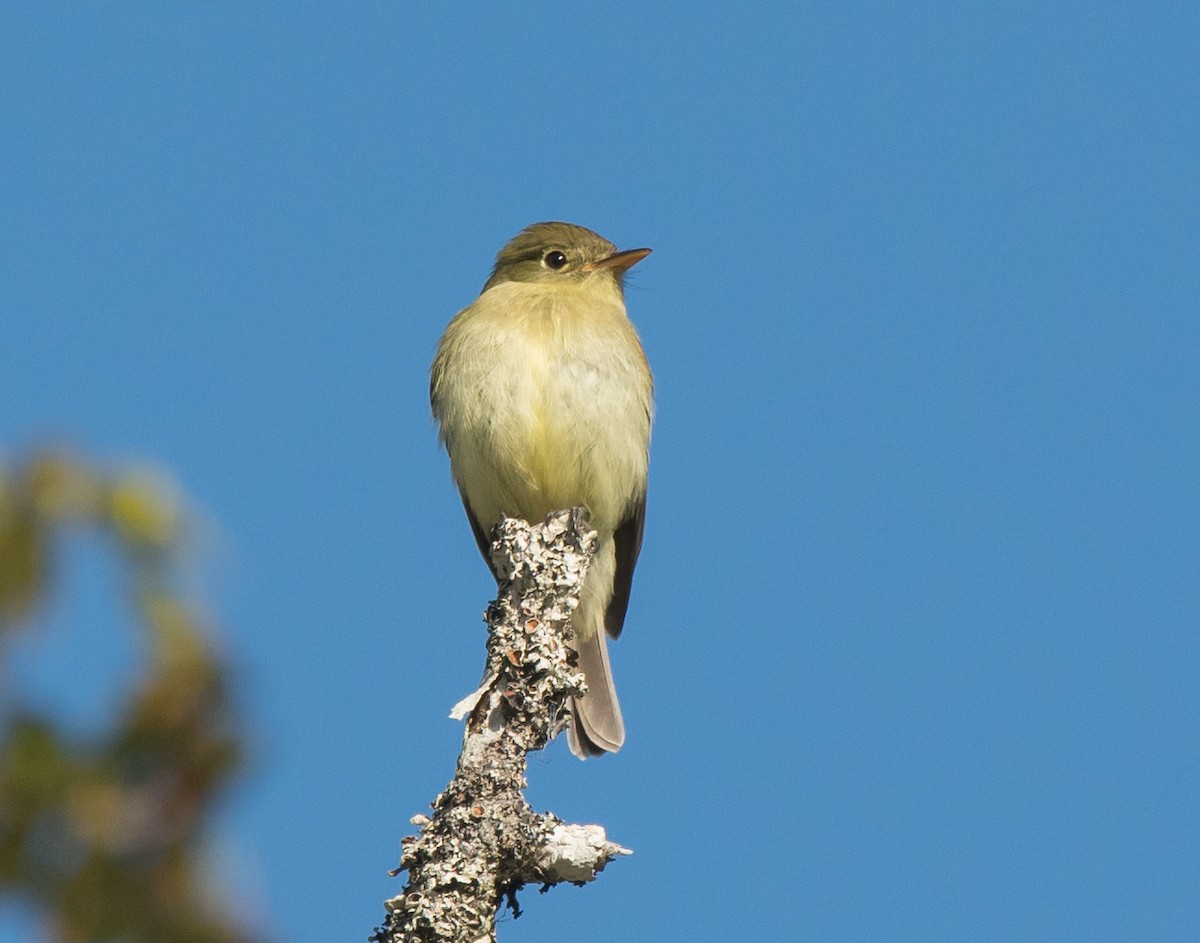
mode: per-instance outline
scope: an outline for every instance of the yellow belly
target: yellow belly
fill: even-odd
[[[640,345],[617,297],[583,312],[562,297],[530,295],[531,287],[502,285],[488,291],[452,323],[435,359],[434,402],[457,483],[481,525],[487,529],[505,515],[536,521],[556,509],[583,505],[601,534],[611,534],[645,488],[650,416],[651,380]]]

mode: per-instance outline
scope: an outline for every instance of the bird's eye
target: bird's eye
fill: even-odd
[[[551,250],[544,255],[542,261],[545,266],[553,270],[557,270],[561,269],[566,265],[568,260],[565,254],[558,250]]]

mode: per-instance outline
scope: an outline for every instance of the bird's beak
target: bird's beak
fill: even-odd
[[[582,271],[591,272],[602,270],[612,270],[618,273],[623,273],[652,253],[652,249],[648,248],[638,248],[615,253],[599,261],[587,263],[582,266]]]

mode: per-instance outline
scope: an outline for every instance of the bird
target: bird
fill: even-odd
[[[570,700],[566,729],[570,750],[581,759],[619,750],[625,740],[625,727],[613,681],[606,640],[620,636],[629,603],[632,578],[643,540],[653,405],[653,379],[639,336],[626,311],[623,281],[628,270],[652,253],[648,247],[619,251],[612,242],[582,226],[561,222],[540,222],[528,226],[501,248],[480,295],[450,321],[437,347],[430,374],[431,409],[477,544],[487,562],[490,530],[506,516],[538,523],[553,511],[582,506],[599,540],[572,617],[573,645],[587,692]]]

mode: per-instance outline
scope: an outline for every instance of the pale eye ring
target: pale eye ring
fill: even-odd
[[[553,270],[559,270],[566,266],[568,260],[565,254],[561,250],[554,249],[545,253],[542,260],[544,266]]]

